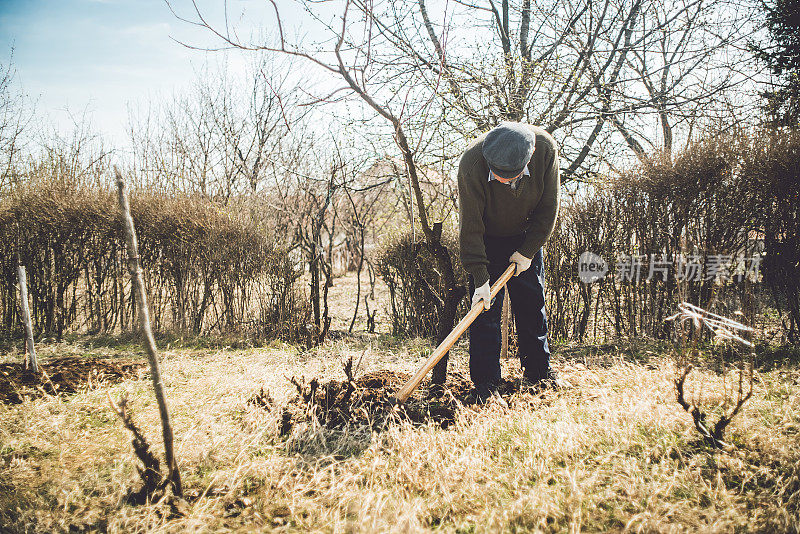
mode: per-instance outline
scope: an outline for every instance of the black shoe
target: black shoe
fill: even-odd
[[[465,405],[485,405],[492,396],[494,392],[492,388],[482,385],[473,387],[468,393],[464,402]]]
[[[426,393],[426,398],[433,399],[442,397],[445,393],[445,387],[443,383],[440,383],[433,381],[430,384]]]
[[[548,369],[544,374],[536,375],[524,374],[521,380],[520,392],[538,393],[546,389],[558,390],[563,389],[568,386],[563,380],[559,378],[558,373],[552,369]]]
[[[466,406],[482,406],[491,403],[496,403],[507,408],[508,404],[500,395],[497,388],[475,387],[468,394],[463,404]]]
[[[540,379],[536,379],[525,375],[524,374],[520,381],[519,393],[523,393],[536,394],[540,392],[542,388],[541,389]]]

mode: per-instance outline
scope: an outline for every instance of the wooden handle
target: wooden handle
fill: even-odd
[[[473,306],[465,316],[435,350],[418,371],[400,390],[396,395],[396,399],[401,402],[405,401],[419,385],[428,373],[450,349],[472,323],[485,309],[482,301]],[[494,298],[514,274],[516,268],[516,264],[512,263],[490,289],[490,299]]]

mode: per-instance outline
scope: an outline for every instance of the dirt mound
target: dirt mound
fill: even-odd
[[[41,373],[36,374],[25,368],[23,363],[10,363],[0,364],[0,402],[7,404],[21,403],[24,398],[34,398],[61,393],[73,394],[81,389],[96,387],[100,384],[116,383],[128,378],[139,378],[147,364],[142,362],[104,359],[94,359],[71,357],[47,359],[39,364]]]
[[[451,373],[443,390],[432,396],[423,388],[418,389],[412,397],[402,404],[395,403],[394,394],[411,378],[410,374],[386,370],[382,370],[365,374],[355,379],[351,378],[342,381],[334,380],[322,383],[316,378],[307,383],[292,378],[298,394],[282,409],[280,434],[287,435],[298,424],[315,420],[329,429],[340,429],[349,425],[379,427],[390,421],[409,421],[420,424],[432,421],[446,428],[455,422],[458,410],[465,404],[469,404],[472,384],[468,377],[460,373]],[[506,396],[518,391],[518,380],[505,378],[499,389],[501,395]],[[350,378],[352,365],[348,362],[345,366],[346,375]],[[266,405],[258,400],[253,400],[253,404]],[[263,390],[257,397],[263,397]]]

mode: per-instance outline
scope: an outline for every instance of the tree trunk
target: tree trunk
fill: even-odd
[[[133,220],[130,213],[126,184],[119,170],[115,168],[118,192],[118,199],[122,218],[124,234],[128,256],[128,267],[132,282],[132,290],[135,296],[142,333],[144,337],[144,346],[148,355],[149,362],[154,390],[159,409],[162,426],[162,432],[165,449],[165,457],[168,470],[168,478],[172,485],[173,493],[178,496],[182,495],[182,485],[173,446],[173,432],[171,424],[158,362],[158,353],[151,327],[146,295],[139,262],[138,245]]]
[[[449,334],[455,325],[456,314],[458,306],[466,291],[464,287],[456,283],[455,273],[448,249],[441,241],[442,222],[437,222],[432,226],[430,225],[419,182],[413,155],[399,121],[394,120],[396,139],[404,158],[414,191],[418,213],[428,249],[435,259],[439,271],[441,275],[441,287],[444,295],[437,328],[437,345],[441,344]],[[449,353],[443,356],[434,368],[432,379],[433,383],[440,385],[446,381],[447,366],[449,358]]]
[[[310,276],[310,296],[314,320],[316,326],[321,328],[321,310],[319,284],[319,270],[318,259],[316,255],[316,245],[314,244],[308,260]]]
[[[348,329],[348,333],[352,333],[358,315],[361,292],[361,274],[363,269],[364,259],[365,234],[363,225],[358,221],[359,234],[360,238],[359,243],[360,250],[359,255],[359,262],[357,270],[357,292],[355,302],[355,308],[351,322]]]

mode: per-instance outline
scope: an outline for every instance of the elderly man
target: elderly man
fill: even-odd
[[[558,386],[557,378],[550,366],[550,353],[547,337],[547,320],[544,301],[544,273],[541,248],[553,231],[559,208],[559,158],[554,138],[541,127],[506,121],[471,143],[461,158],[458,173],[460,224],[460,258],[469,275],[472,306],[481,301],[486,309],[472,324],[469,335],[470,375],[475,387],[476,402],[483,403],[495,393],[501,380],[500,353],[500,317],[503,293],[490,303],[490,285],[514,262],[516,275],[507,283],[514,314],[524,383],[535,387]]]

